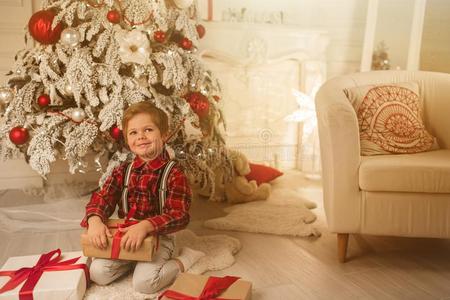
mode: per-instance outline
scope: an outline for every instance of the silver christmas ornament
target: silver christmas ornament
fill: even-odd
[[[175,149],[175,155],[177,159],[181,160],[185,160],[187,157],[186,152],[183,150],[179,149]]]
[[[208,154],[211,155],[215,154],[215,149],[213,148],[208,148],[207,151]]]
[[[3,87],[1,88],[0,89],[0,103],[9,103],[14,97],[13,90],[7,87]]]
[[[75,122],[79,123],[83,121],[85,119],[86,115],[83,109],[79,108],[77,108],[73,110],[71,114],[71,119]]]
[[[103,172],[103,168],[100,157],[98,154],[95,158],[96,171],[99,172]]]
[[[193,0],[173,0],[173,2],[178,8],[183,9],[190,7],[193,3]]]
[[[204,152],[201,146],[197,145],[193,150],[193,154],[195,158],[199,159],[203,159],[204,157]]]
[[[70,27],[65,29],[61,32],[61,36],[60,39],[61,43],[67,46],[73,47],[77,45],[80,41],[81,37],[79,32],[75,29]]]
[[[83,174],[86,173],[87,163],[83,161],[78,161],[75,167],[75,171],[79,171],[78,172]]]
[[[71,83],[67,83],[66,85],[65,83],[64,90],[65,94],[68,96],[73,96],[73,92],[72,87],[70,84]]]

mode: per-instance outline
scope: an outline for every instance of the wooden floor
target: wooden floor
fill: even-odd
[[[354,235],[350,237],[348,253],[349,261],[344,264],[337,263],[336,236],[327,231],[323,210],[321,206],[321,191],[320,184],[299,177],[298,183],[309,199],[317,202],[319,207],[313,211],[318,215],[317,226],[322,231],[322,237],[315,239],[235,232],[214,231],[201,226],[203,220],[223,215],[223,204],[207,202],[198,200],[193,203],[191,229],[198,234],[208,234],[225,233],[240,239],[243,248],[236,256],[236,263],[228,269],[211,273],[217,275],[237,275],[253,283],[253,300],[335,299],[450,299],[450,240],[381,237]],[[79,250],[79,230],[55,233],[32,233],[11,234],[0,231],[0,265],[10,256],[26,255],[40,253],[57,248],[67,251]],[[20,192],[0,194],[0,206],[12,205],[11,196],[20,197]],[[22,195],[22,201],[39,201]]]

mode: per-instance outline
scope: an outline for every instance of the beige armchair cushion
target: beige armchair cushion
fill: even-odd
[[[359,185],[361,190],[375,192],[408,192],[431,193],[450,193],[450,150],[445,149],[414,154],[368,156],[362,157],[359,172]]]

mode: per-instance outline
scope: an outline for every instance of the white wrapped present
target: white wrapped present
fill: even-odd
[[[0,299],[39,300],[79,300],[83,298],[88,282],[89,271],[88,270],[89,259],[83,256],[81,251],[63,253],[58,249],[41,255],[14,257],[9,258],[0,270]]]

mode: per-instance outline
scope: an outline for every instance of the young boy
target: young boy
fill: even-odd
[[[121,241],[121,248],[133,251],[139,249],[145,237],[150,233],[157,232],[160,236],[159,248],[151,262],[136,262],[95,258],[90,267],[90,277],[96,283],[102,285],[108,284],[124,274],[135,265],[133,276],[133,286],[136,291],[144,293],[154,293],[172,283],[179,272],[183,272],[191,267],[204,253],[187,248],[182,248],[179,256],[175,258],[175,249],[174,238],[170,234],[185,228],[189,222],[188,210],[190,206],[191,194],[186,177],[180,168],[175,165],[169,174],[167,185],[166,198],[162,215],[158,211],[158,180],[160,171],[169,160],[168,154],[164,149],[164,142],[168,135],[168,122],[166,114],[148,102],[140,102],[132,105],[125,111],[122,124],[125,141],[135,156],[128,185],[128,208],[135,204],[137,209],[134,218],[140,222],[124,229],[124,234]],[[107,247],[107,238],[112,236],[104,222],[112,215],[117,204],[119,218],[125,218],[125,211],[124,204],[120,201],[126,168],[128,164],[124,163],[115,169],[98,192],[94,192],[86,208],[86,214],[80,225],[88,228],[88,235],[91,242],[94,246],[102,249]]]

